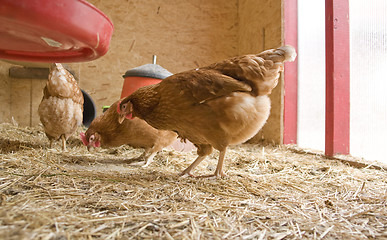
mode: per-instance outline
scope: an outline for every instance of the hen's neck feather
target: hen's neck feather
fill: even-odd
[[[157,85],[150,85],[143,87],[140,88],[131,95],[130,95],[129,99],[133,106],[133,110],[135,115],[141,118],[143,118],[147,115],[152,112],[154,108],[158,105],[159,101],[159,95],[157,91],[159,84],[155,84]]]
[[[114,131],[117,127],[119,125],[118,120],[118,114],[116,110],[117,104],[118,103],[114,103],[108,110],[101,115],[94,119],[90,126],[88,130],[91,134],[95,132],[99,132],[100,134]]]

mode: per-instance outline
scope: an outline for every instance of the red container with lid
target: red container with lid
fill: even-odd
[[[156,64],[156,55],[153,58],[153,64],[146,64],[129,70],[123,75],[124,81],[121,96],[123,98],[131,94],[139,88],[145,86],[149,85],[156,84],[162,81],[163,79],[172,75],[172,73],[160,66]]]

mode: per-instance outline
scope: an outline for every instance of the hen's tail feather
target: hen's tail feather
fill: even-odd
[[[297,54],[294,47],[289,45],[284,45],[286,46],[282,46],[276,49],[279,50],[283,51],[283,54],[285,58],[284,61],[288,61],[290,62],[294,61],[297,55]]]

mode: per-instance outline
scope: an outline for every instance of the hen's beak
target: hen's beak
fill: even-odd
[[[88,144],[87,149],[90,153],[90,150],[91,146],[89,145]]]
[[[121,125],[122,123],[125,119],[126,118],[124,114],[119,114],[118,119],[118,121]]]
[[[119,114],[118,119],[119,124],[123,124],[121,123],[123,122],[125,118],[125,114],[123,114],[120,108],[121,108],[121,101],[119,101],[117,105],[117,113]]]

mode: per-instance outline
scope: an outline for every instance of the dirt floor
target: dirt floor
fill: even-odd
[[[62,153],[58,142],[49,150],[47,138],[41,128],[24,128],[9,124],[0,124],[0,239],[177,239],[371,239],[387,239],[387,168],[378,162],[370,163],[355,158],[331,159],[295,147],[252,145],[246,144],[230,148],[227,153],[225,169],[228,176],[222,179],[196,179],[189,177],[181,178],[178,174],[196,158],[195,152],[183,152],[164,150],[157,155],[154,162],[146,168],[130,165],[143,151],[126,146],[113,149],[100,149],[88,152],[76,135],[69,140],[68,151]],[[196,173],[205,174],[213,172],[216,167],[217,152],[198,166]]]

